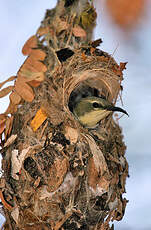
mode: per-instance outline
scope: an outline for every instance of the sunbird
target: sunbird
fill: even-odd
[[[121,112],[129,116],[127,112],[121,108],[119,107],[114,106],[113,104],[109,102],[105,99],[99,97],[89,96],[91,97],[86,97],[79,100],[81,101],[77,102],[77,103],[73,109],[73,113],[75,116],[84,127],[89,128],[95,128],[101,120],[108,116],[110,114],[116,111],[119,112]]]

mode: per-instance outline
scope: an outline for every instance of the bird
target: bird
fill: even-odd
[[[123,109],[119,107],[114,106],[114,105],[105,99],[100,97],[91,96],[87,96],[89,97],[82,98],[78,101],[73,109],[73,113],[76,118],[81,124],[83,126],[87,128],[94,129],[102,119],[106,118],[109,114],[111,114],[116,111],[119,112],[121,112],[129,116],[127,112]]]

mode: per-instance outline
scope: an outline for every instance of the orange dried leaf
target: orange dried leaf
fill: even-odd
[[[86,37],[86,33],[85,30],[80,27],[81,26],[76,25],[73,29],[72,31],[75,37]]]
[[[17,77],[15,76],[11,76],[11,77],[1,83],[0,84],[0,88],[6,83],[12,81]]]
[[[27,84],[20,79],[22,78],[18,78],[15,84],[15,89],[16,91],[25,101],[32,102],[32,101],[34,98],[34,94],[32,88]]]
[[[22,49],[23,56],[24,55],[29,55],[31,53],[32,49],[32,48],[36,48],[37,46],[37,39],[35,35],[32,36],[27,40]]]
[[[47,118],[47,116],[45,112],[41,107],[37,112],[34,118],[31,122],[31,124],[30,124],[34,132],[38,129]]]
[[[1,98],[7,95],[13,90],[14,86],[9,86],[5,88],[0,91],[0,98]]]
[[[46,55],[47,54],[43,51],[39,49],[33,49],[30,54],[31,57],[37,59],[35,60],[43,61],[45,59]]]

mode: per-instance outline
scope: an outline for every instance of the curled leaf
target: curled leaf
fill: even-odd
[[[29,55],[31,53],[32,49],[32,48],[36,48],[37,46],[37,39],[35,35],[32,36],[27,40],[22,49],[23,56],[24,55]]]

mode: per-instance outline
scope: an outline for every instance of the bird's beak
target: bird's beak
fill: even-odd
[[[119,107],[112,106],[108,106],[106,109],[109,111],[113,111],[114,113],[114,111],[121,112],[127,115],[128,117],[129,115],[126,111]]]

